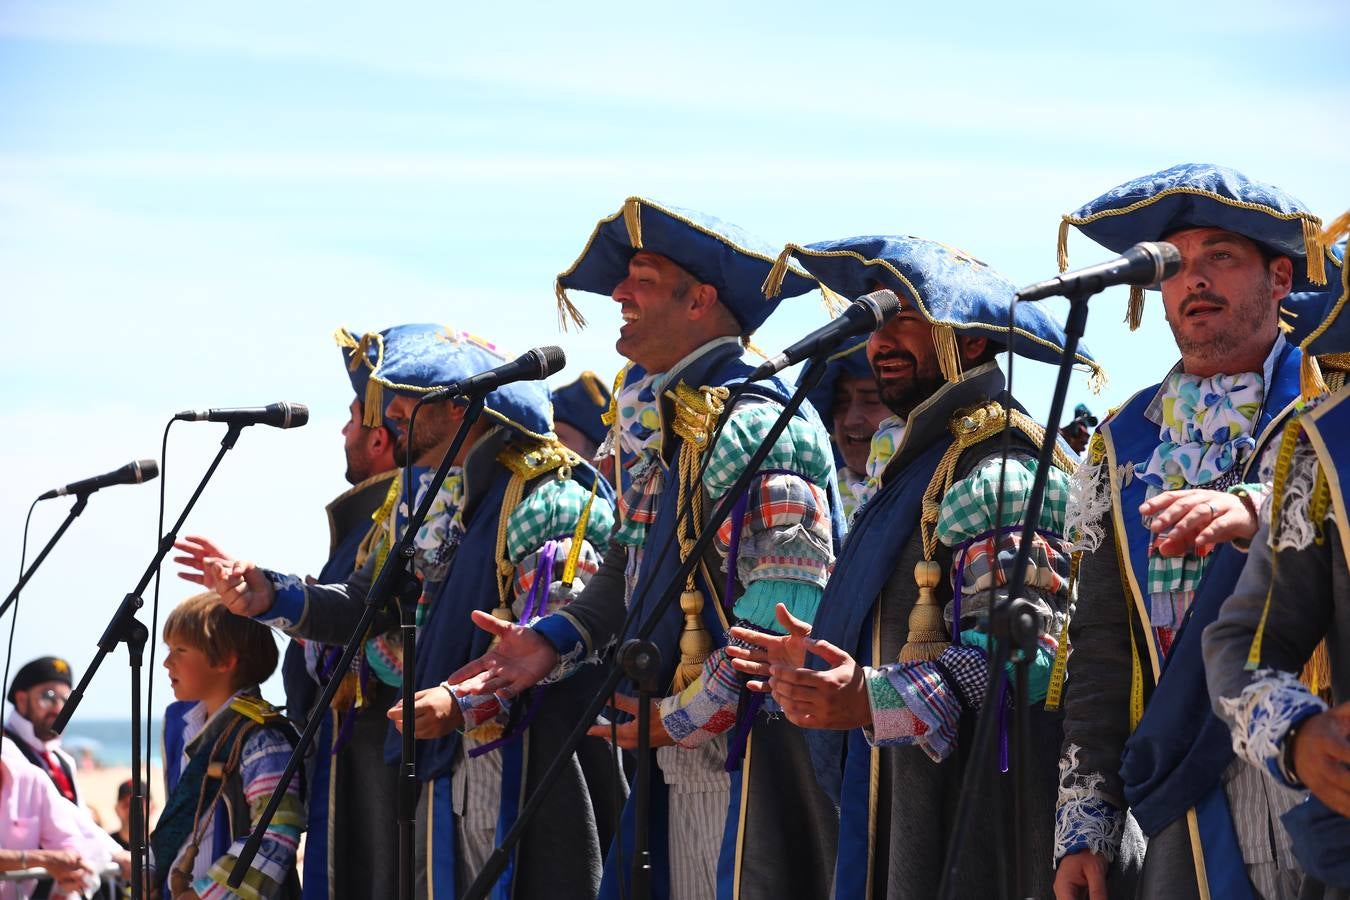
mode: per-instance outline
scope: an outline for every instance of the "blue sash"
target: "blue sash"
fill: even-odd
[[[1238,897],[1251,895],[1222,783],[1222,773],[1233,757],[1228,729],[1211,711],[1204,672],[1201,645],[1203,628],[1215,619],[1222,602],[1230,595],[1246,558],[1231,547],[1223,546],[1212,557],[1146,706],[1142,720],[1124,747],[1121,771],[1127,802],[1146,834],[1153,835],[1194,808],[1198,822],[1204,866],[1212,896]],[[1119,475],[1112,475],[1113,505],[1124,531],[1117,543],[1133,576],[1131,615],[1139,617],[1154,660],[1161,656],[1149,618],[1147,551],[1152,536],[1137,513],[1148,486],[1137,477],[1121,488]],[[1139,392],[1102,426],[1110,463],[1117,468],[1146,461],[1159,441],[1159,427],[1143,415],[1160,386]],[[1253,470],[1267,444],[1298,398],[1301,353],[1287,345],[1278,359],[1253,431],[1259,444],[1244,468],[1244,475]]]
[[[951,440],[949,436],[931,446],[887,481],[857,514],[825,592],[813,628],[813,635],[851,652],[856,660],[876,665],[882,661],[873,659],[874,612],[879,595],[918,526],[923,494]],[[872,850],[871,819],[873,803],[871,777],[874,753],[859,728],[846,732],[808,730],[807,737],[818,779],[827,793],[840,802],[840,823],[835,885],[836,897],[863,897],[868,895],[869,860]],[[822,661],[810,657],[810,664],[820,668]]]
[[[680,485],[675,469],[670,467],[655,519],[647,531],[637,585],[642,605],[650,609],[656,606],[681,563],[674,543]],[[650,769],[652,773],[649,809],[649,846],[652,869],[651,890],[653,900],[661,900],[670,894],[667,840],[669,810],[667,789],[652,752]],[[631,895],[631,873],[636,793],[634,789],[623,809],[615,844],[608,855],[599,897],[610,900]],[[678,380],[690,385],[730,386],[741,382],[753,369],[741,359],[742,348],[730,344],[714,349],[677,373]],[[719,896],[729,896],[736,873],[736,841],[740,819],[743,778],[748,776],[743,767],[733,774],[723,847],[719,860]],[[652,632],[651,639],[662,651],[662,669],[657,683],[670,685],[680,658],[678,647],[684,616],[678,604],[671,604]],[[705,598],[701,616],[714,650],[725,644],[726,630],[720,600],[722,591],[718,585],[706,583],[701,571],[696,570],[695,581]],[[837,547],[844,529],[837,485],[831,477],[827,481],[834,540]],[[776,378],[754,386],[753,394],[785,405],[791,392]],[[667,429],[662,456],[669,467],[678,456],[680,440]],[[644,609],[632,612],[629,625],[620,642],[634,636],[649,614]],[[802,404],[795,415],[819,426],[820,419],[811,404]],[[614,850],[622,842],[622,859]],[[619,892],[619,877],[623,879],[623,891]]]

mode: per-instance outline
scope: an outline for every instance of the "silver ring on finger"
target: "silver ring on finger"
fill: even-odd
[[[1204,504],[1209,508],[1210,514],[1210,521],[1212,522],[1217,517],[1217,513],[1214,507],[1209,501]]]

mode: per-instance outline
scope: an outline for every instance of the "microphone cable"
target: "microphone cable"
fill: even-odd
[[[146,672],[145,727],[144,735],[145,743],[144,762],[145,808],[142,820],[146,830],[145,838],[148,846],[151,797],[152,750],[154,745],[153,714],[153,688],[155,677],[155,651],[158,641],[158,625],[162,564],[155,574],[152,598],[152,618],[148,642],[149,659]],[[170,419],[164,429],[161,445],[159,499],[157,521],[155,551],[158,552],[159,544],[163,539],[167,488],[167,452],[169,432],[177,417]],[[167,761],[161,760],[162,765]]]
[[[19,610],[20,597],[17,593],[14,598],[14,605],[4,667],[3,680],[0,684],[0,689],[7,689],[9,682],[9,676],[15,632]],[[35,499],[30,506],[25,521],[21,545],[21,556],[19,566],[19,577],[22,578],[26,561],[26,551],[30,524],[33,511],[39,501]],[[0,730],[0,746],[3,746],[3,730]]]

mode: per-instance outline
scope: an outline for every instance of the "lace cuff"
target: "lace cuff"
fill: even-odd
[[[1233,747],[1236,754],[1255,766],[1265,769],[1288,787],[1303,787],[1283,763],[1283,742],[1288,732],[1300,722],[1325,710],[1328,705],[1317,697],[1292,673],[1271,669],[1260,669],[1237,698],[1219,698],[1222,712],[1232,723]]]
[[[1085,850],[1100,854],[1109,862],[1116,858],[1123,835],[1124,812],[1100,790],[1105,778],[1099,773],[1080,772],[1078,757],[1081,748],[1071,743],[1059,764],[1059,786],[1055,817],[1054,861],[1056,865],[1066,855]]]

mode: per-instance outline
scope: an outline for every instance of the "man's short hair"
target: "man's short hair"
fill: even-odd
[[[277,667],[279,654],[270,628],[249,618],[238,616],[229,611],[214,592],[205,592],[184,600],[169,613],[163,628],[163,638],[166,643],[178,642],[201,650],[213,666],[221,665],[232,655],[236,660],[234,688],[257,686],[271,676]]]

